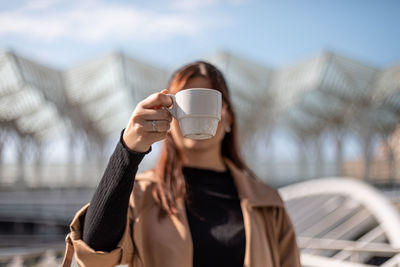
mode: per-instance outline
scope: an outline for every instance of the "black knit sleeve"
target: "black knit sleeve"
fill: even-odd
[[[136,173],[139,165],[145,155],[151,151],[151,147],[146,153],[141,153],[130,150],[124,143],[122,138],[125,128],[120,133],[120,139],[114,151],[109,160],[108,164],[101,180],[95,192],[85,217],[82,236],[83,236],[83,241],[96,251],[104,251],[109,252],[115,248],[122,236],[126,225],[126,218],[130,194],[132,190]]]

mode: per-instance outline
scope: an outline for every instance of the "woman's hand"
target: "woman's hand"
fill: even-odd
[[[167,94],[169,90],[165,90],[153,94],[138,103],[130,118],[123,135],[123,140],[127,147],[132,150],[138,152],[147,152],[152,144],[165,138],[169,129],[172,118],[169,112],[162,107],[167,107],[173,104],[172,99]]]

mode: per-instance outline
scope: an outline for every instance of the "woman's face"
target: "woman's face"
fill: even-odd
[[[173,139],[179,150],[183,151],[188,150],[206,150],[215,148],[216,146],[220,146],[221,143],[225,134],[225,127],[230,124],[230,120],[225,104],[223,104],[221,112],[221,119],[218,125],[216,133],[213,137],[209,139],[199,140],[195,140],[184,137],[181,132],[178,121],[174,118],[171,124],[171,134]],[[190,88],[206,88],[213,89],[210,80],[206,78],[201,76],[197,76],[192,78],[187,81],[182,90]]]

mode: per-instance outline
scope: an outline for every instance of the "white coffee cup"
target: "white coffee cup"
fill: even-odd
[[[167,109],[175,119],[177,119],[179,123],[181,131],[184,137],[198,140],[203,139],[208,139],[215,136],[218,124],[221,119],[222,95],[219,91],[213,89],[201,88],[191,88],[189,89],[184,89],[175,94],[176,95],[169,94],[173,101],[173,107]]]

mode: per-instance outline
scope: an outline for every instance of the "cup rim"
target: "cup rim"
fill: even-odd
[[[219,93],[222,93],[216,89],[206,88],[189,88],[185,89],[182,89],[175,94],[185,91],[196,91],[194,90],[200,91],[202,90],[207,91],[205,90],[210,91],[215,91]]]

